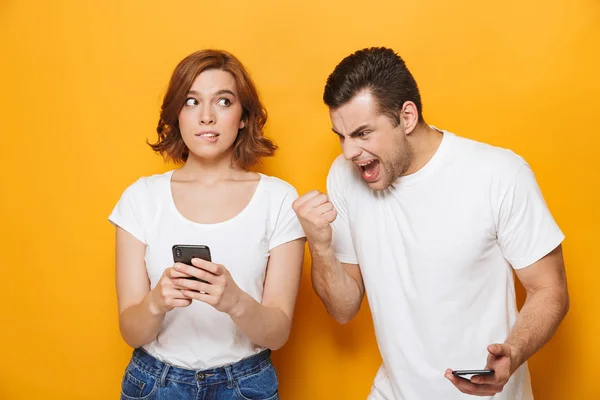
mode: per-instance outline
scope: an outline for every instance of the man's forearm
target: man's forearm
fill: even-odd
[[[359,310],[363,295],[359,285],[354,278],[347,273],[343,265],[337,260],[331,247],[323,249],[313,246],[309,243],[309,249],[311,254],[312,260],[311,274],[313,287],[323,302],[329,314],[335,318],[339,323],[347,323],[354,317]]]
[[[556,288],[547,288],[538,290],[534,293],[528,294],[526,301],[520,312],[516,322],[505,343],[511,346],[513,358],[516,362],[513,369],[515,369],[526,361],[546,343],[552,336],[567,313],[569,306],[569,300],[567,292]]]

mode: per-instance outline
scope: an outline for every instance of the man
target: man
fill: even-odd
[[[532,399],[526,360],[549,340],[566,314],[569,304],[561,246],[564,236],[550,214],[529,165],[513,152],[470,140],[425,124],[417,84],[401,58],[388,48],[372,48],[359,51],[343,59],[327,80],[324,95],[335,133],[340,139],[343,154],[334,161],[327,179],[328,196],[313,190],[295,201],[294,208],[307,235],[312,261],[312,283],[330,315],[344,324],[357,314],[366,291],[383,363],[376,376],[369,399],[449,400],[469,397],[462,393],[500,399]],[[519,314],[516,309],[513,270],[527,291],[526,302]],[[456,369],[482,369],[494,370],[493,375],[475,375],[470,380],[452,375]]]

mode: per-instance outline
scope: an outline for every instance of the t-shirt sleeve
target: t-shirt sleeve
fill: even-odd
[[[146,198],[145,183],[141,178],[128,187],[122,194],[119,200],[113,210],[108,219],[113,225],[118,226],[129,233],[144,244],[146,244],[146,237],[144,228],[143,202]]]
[[[331,225],[333,235],[332,240],[332,244],[337,260],[342,263],[353,264],[359,264],[355,253],[352,239],[344,190],[347,184],[344,179],[344,170],[343,159],[339,157],[334,161],[327,177],[327,193],[330,201],[337,212],[337,217]]]
[[[292,203],[298,198],[298,194],[295,188],[291,187],[279,203],[279,205],[276,220],[269,243],[269,251],[280,245],[297,239],[305,237],[305,235],[300,223],[292,207]]]
[[[497,239],[504,256],[514,269],[520,269],[528,266],[538,261],[559,245],[564,239],[564,235],[553,218],[542,195],[541,191],[537,183],[533,172],[528,164],[524,163],[518,171],[512,183],[509,187],[500,205],[498,216]]]

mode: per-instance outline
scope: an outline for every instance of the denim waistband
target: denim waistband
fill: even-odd
[[[254,374],[259,371],[267,365],[271,363],[270,356],[271,351],[268,349],[234,363],[222,366],[204,370],[191,370],[175,366],[159,360],[141,348],[136,348],[133,353],[132,362],[139,368],[160,378],[161,385],[167,380],[196,385],[200,384],[207,385],[233,381],[243,376]]]

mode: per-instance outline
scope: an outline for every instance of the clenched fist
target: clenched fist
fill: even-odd
[[[307,237],[309,244],[316,247],[326,249],[330,247],[332,239],[332,230],[330,224],[336,219],[337,213],[332,204],[326,195],[315,190],[296,199],[292,205],[293,209],[297,215]]]

